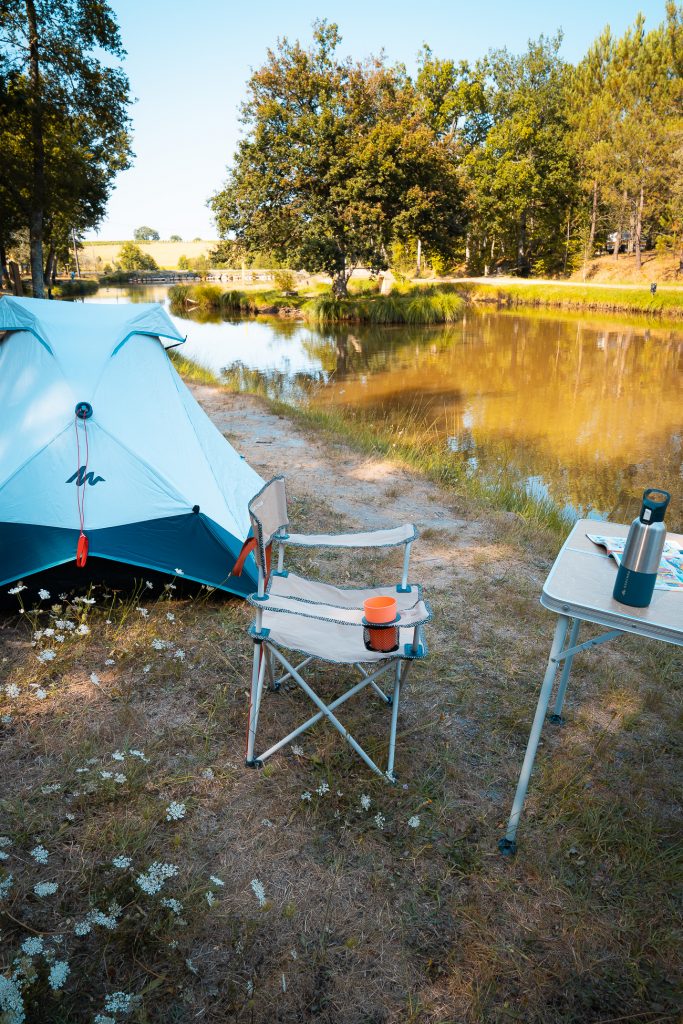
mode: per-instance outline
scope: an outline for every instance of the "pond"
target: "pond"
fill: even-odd
[[[283,320],[200,321],[173,317],[187,340],[182,353],[245,388],[257,387],[273,397],[376,417],[396,424],[421,422],[426,432],[436,432],[464,472],[495,479],[503,472],[535,497],[551,499],[570,518],[583,515],[627,521],[636,514],[640,492],[647,486],[665,487],[674,495],[668,521],[671,529],[683,527],[683,328],[665,323],[585,315],[498,311],[468,311],[461,323],[444,327],[363,327],[355,325],[319,329]],[[166,301],[166,288],[103,289],[89,301]]]

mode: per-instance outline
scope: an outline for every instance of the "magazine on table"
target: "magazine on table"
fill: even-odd
[[[667,539],[665,543],[654,589],[672,591],[683,591],[683,547]],[[626,537],[618,537],[593,534],[587,534],[588,539],[597,545],[604,547],[619,566],[626,541]]]

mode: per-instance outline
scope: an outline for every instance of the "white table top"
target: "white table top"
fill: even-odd
[[[617,572],[616,562],[601,548],[587,538],[587,533],[611,536],[626,536],[629,526],[593,520],[581,520],[576,523],[558,555],[543,588],[540,604],[552,611],[606,626],[683,646],[683,591],[655,590],[651,604],[645,608],[634,608],[613,600],[612,594]],[[683,546],[683,535],[668,533],[667,539]]]

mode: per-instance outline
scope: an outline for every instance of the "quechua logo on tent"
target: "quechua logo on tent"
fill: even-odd
[[[99,482],[106,482],[104,478],[98,475],[96,476],[93,471],[86,472],[86,466],[82,465],[66,482],[68,484],[75,482],[77,487],[85,486],[86,481],[89,485],[94,486]]]

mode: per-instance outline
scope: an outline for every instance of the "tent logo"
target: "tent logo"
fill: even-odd
[[[68,484],[75,482],[77,487],[84,486],[86,482],[92,486],[96,485],[99,482],[106,482],[104,477],[99,476],[95,476],[92,471],[86,473],[86,466],[82,465],[66,482]]]

